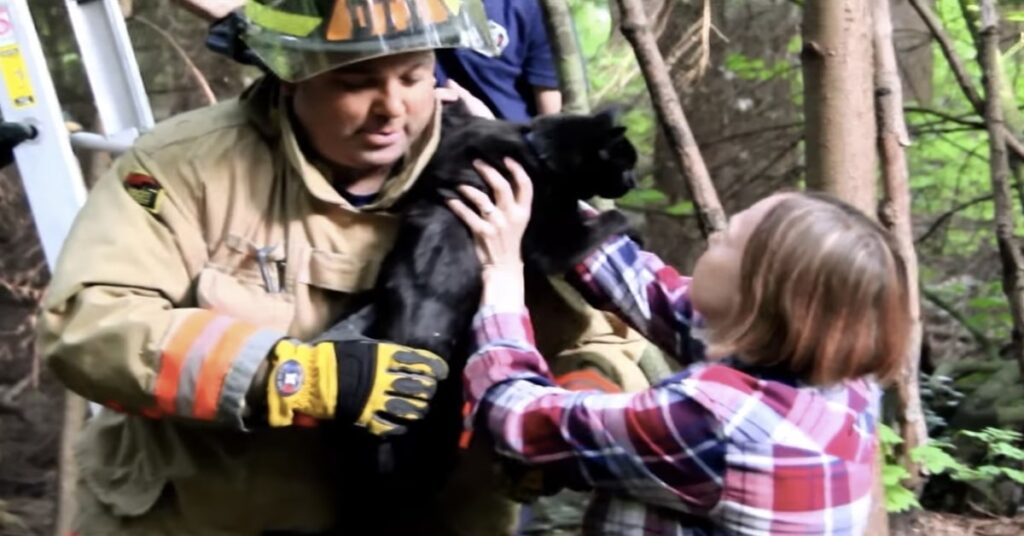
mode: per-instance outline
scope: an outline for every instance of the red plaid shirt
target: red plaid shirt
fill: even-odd
[[[700,323],[689,302],[689,280],[624,237],[608,243],[579,265],[575,283],[591,303],[616,312],[652,340],[690,366],[684,371],[640,393],[610,394],[568,391],[557,387],[536,348],[528,312],[483,307],[474,321],[478,348],[463,374],[476,428],[487,431],[501,454],[560,475],[576,487],[591,487],[597,492],[584,521],[585,534],[862,534],[868,519],[871,487],[875,477],[875,425],[879,392],[873,383],[862,379],[823,389],[802,385],[783,370],[749,367],[731,359],[713,363],[703,361],[703,347],[693,336]]]

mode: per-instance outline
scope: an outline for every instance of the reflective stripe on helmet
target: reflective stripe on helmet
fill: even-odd
[[[266,29],[283,34],[299,37],[307,37],[323,22],[320,17],[289,12],[255,2],[247,2],[245,6],[245,15],[250,22]]]
[[[325,37],[329,41],[344,41],[403,32],[423,23],[438,24],[446,22],[458,12],[461,2],[454,2],[456,10],[450,10],[451,0],[372,0],[360,2],[336,2]]]

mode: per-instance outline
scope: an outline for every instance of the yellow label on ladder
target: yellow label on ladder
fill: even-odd
[[[37,102],[27,67],[20,49],[17,44],[0,45],[0,69],[8,95],[14,107],[19,109],[33,106]]]

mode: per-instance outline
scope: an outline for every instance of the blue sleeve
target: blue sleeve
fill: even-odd
[[[527,12],[525,37],[526,43],[526,53],[523,64],[523,71],[529,84],[536,87],[557,89],[559,85],[558,77],[546,25],[544,12],[536,2],[531,2],[532,10]]]

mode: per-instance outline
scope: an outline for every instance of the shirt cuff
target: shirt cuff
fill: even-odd
[[[474,407],[488,390],[496,384],[517,378],[551,383],[548,368],[534,343],[534,335],[529,315],[525,307],[505,308],[498,306],[483,306],[473,321],[477,347],[475,352],[468,362],[463,372],[465,394],[468,402]]]
[[[473,324],[477,348],[482,349],[490,345],[512,343],[511,346],[520,347],[524,343],[530,347],[535,346],[535,341],[532,323],[527,309],[521,305],[516,306],[497,304],[482,305],[475,318]]]

